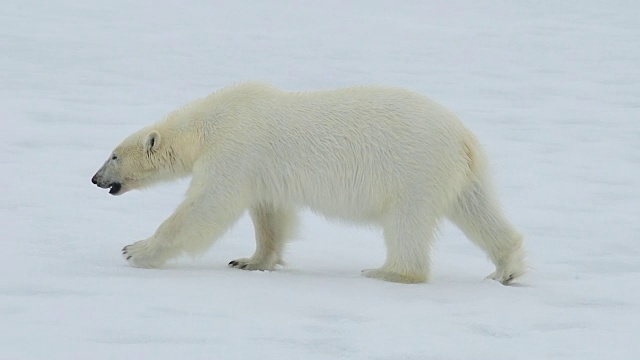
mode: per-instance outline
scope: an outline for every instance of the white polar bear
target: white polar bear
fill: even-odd
[[[271,270],[281,262],[285,243],[294,235],[298,208],[308,208],[325,217],[382,226],[387,252],[386,262],[380,268],[362,271],[364,276],[402,283],[426,282],[430,274],[430,252],[439,220],[447,217],[462,230],[470,240],[483,250],[497,268],[489,277],[505,284],[526,272],[522,237],[503,215],[492,189],[485,155],[474,135],[451,112],[429,99],[406,90],[377,87],[357,87],[328,91],[296,93],[286,92],[259,83],[246,83],[221,90],[178,109],[159,122],[134,133],[122,142],[92,179],[93,183],[115,195],[163,181],[192,175],[192,180],[184,201],[150,238],[127,246],[122,250],[126,260],[136,267],[158,267],[183,253],[197,254],[206,250],[248,209],[255,227],[257,249],[251,257],[230,261],[229,266],[251,270]]]

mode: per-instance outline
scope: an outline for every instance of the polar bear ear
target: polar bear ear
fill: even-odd
[[[147,153],[150,153],[155,151],[158,149],[160,141],[160,134],[156,131],[155,130],[150,133],[147,136],[144,144],[144,148]]]

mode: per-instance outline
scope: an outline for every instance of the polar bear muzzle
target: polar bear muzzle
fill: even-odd
[[[103,181],[99,174],[97,174],[92,177],[92,183],[96,185],[101,188],[108,189],[109,189],[109,194],[113,195],[117,195],[121,190],[123,185],[119,182],[113,182],[107,183]]]
[[[108,160],[96,173],[91,179],[92,183],[103,189],[109,189],[109,194],[114,195],[120,194],[123,188],[122,184],[117,177],[112,174],[112,169],[110,169],[110,163]]]

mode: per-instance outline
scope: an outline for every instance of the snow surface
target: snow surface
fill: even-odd
[[[4,1],[0,18],[1,198],[2,252],[0,264],[0,359],[635,359],[640,357],[640,64],[640,3],[632,1],[313,1],[25,1]],[[148,237],[181,200],[186,181],[114,198],[91,184],[89,179],[122,138],[186,102],[230,84],[259,78],[289,90],[312,90],[359,84],[381,84],[406,87],[431,96],[455,111],[482,140],[491,155],[505,210],[526,235],[532,269],[515,287],[482,280],[494,268],[453,226],[444,225],[434,256],[434,276],[430,284],[402,285],[362,278],[359,270],[380,265],[385,255],[380,231],[335,224],[306,213],[301,237],[288,248],[288,268],[274,272],[249,272],[226,268],[227,261],[253,253],[253,230],[246,216],[202,258],[177,260],[161,271],[130,268],[120,257],[121,246]]]

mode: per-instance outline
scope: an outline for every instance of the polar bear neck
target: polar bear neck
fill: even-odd
[[[194,121],[185,122],[180,120],[184,114],[170,114],[175,116],[169,116],[162,121],[155,124],[150,130],[155,130],[160,134],[162,143],[166,144],[166,149],[167,155],[171,160],[171,170],[176,176],[181,177],[187,176],[191,174],[194,164],[202,154],[203,147],[202,134],[201,128],[196,125]]]
[[[267,94],[271,96],[278,91],[266,84],[251,82],[228,87],[217,91],[207,96],[193,101],[182,106],[170,113],[162,120],[147,129],[158,131],[163,139],[161,141],[169,144],[171,153],[169,157],[175,162],[171,170],[175,175],[180,177],[190,175],[196,162],[204,155],[211,143],[219,143],[226,140],[218,137],[219,129],[229,127],[228,121],[232,121],[238,113],[246,111],[256,99],[262,98]]]

